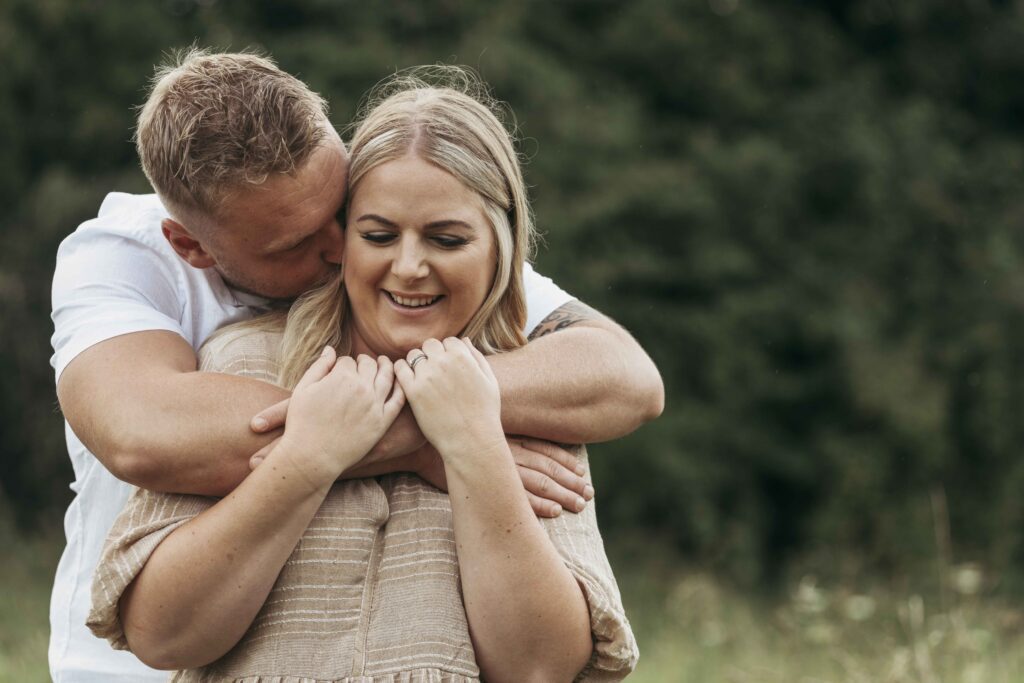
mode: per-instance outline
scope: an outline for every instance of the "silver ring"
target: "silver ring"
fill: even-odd
[[[416,365],[422,361],[427,359],[427,354],[422,353],[414,358],[409,364],[410,369],[415,369]]]

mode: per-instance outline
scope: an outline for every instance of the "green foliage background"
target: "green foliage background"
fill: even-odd
[[[135,106],[161,53],[193,42],[223,48],[261,47],[331,101],[333,121],[341,128],[351,119],[362,93],[397,67],[442,61],[473,65],[517,114],[537,218],[548,243],[537,260],[542,271],[634,332],[661,367],[668,393],[665,415],[629,438],[592,449],[604,535],[639,550],[657,548],[750,585],[769,585],[797,565],[847,577],[864,571],[894,573],[933,559],[948,516],[955,558],[982,561],[1014,585],[1024,556],[1024,420],[1024,232],[1024,4],[1005,0],[859,0],[801,3],[767,0],[516,1],[310,0],[295,3],[219,1],[5,0],[0,12],[0,331],[0,470],[5,511],[25,527],[53,524],[69,499],[70,473],[49,361],[49,286],[57,244],[83,220],[94,215],[107,190],[146,191],[129,139]]]

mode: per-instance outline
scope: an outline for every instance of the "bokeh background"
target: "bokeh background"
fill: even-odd
[[[636,681],[1024,681],[1024,496],[1024,3],[1012,0],[630,0],[415,0],[217,1],[3,0],[0,16],[0,538],[6,549],[0,567],[0,681],[45,680],[46,607],[71,477],[50,366],[49,288],[57,245],[113,191],[147,191],[129,136],[154,64],[175,47],[262,48],[331,102],[333,122],[343,130],[367,89],[397,68],[438,61],[476,68],[516,114],[536,215],[547,240],[537,259],[540,270],[632,331],[657,361],[667,386],[666,413],[628,438],[591,448],[600,520],[643,651]]]

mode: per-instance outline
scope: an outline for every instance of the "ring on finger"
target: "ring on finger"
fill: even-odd
[[[416,365],[422,361],[427,359],[427,355],[422,353],[418,354],[409,364],[410,369],[415,369]]]

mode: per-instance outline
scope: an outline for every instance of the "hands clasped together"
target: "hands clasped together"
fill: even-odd
[[[485,446],[501,432],[499,390],[489,364],[468,340],[448,338],[442,342],[432,338],[394,364],[386,357],[340,357],[328,346],[294,389],[294,397],[262,412],[253,422],[260,433],[287,425],[286,438],[297,447],[287,451],[310,454],[296,465],[314,482],[329,482],[351,467],[355,473],[368,461],[364,458],[386,432],[407,401],[418,424],[414,426],[429,442],[409,457],[409,469],[440,489],[447,490],[445,463],[440,453],[446,451],[455,458],[466,445]],[[573,454],[549,441],[509,435],[507,441],[529,500],[537,516],[553,517],[565,510],[580,511],[595,493],[584,477],[586,471]],[[252,457],[251,466],[255,468],[280,441],[281,437]]]
[[[468,340],[449,338],[442,342],[430,338],[421,348],[410,351],[408,358],[393,364],[387,357],[340,357],[328,346],[307,371],[294,390],[288,410],[287,425],[281,442],[288,445],[287,452],[303,454],[302,461],[293,463],[316,487],[332,483],[346,470],[355,464],[377,443],[394,421],[407,400],[424,435],[446,462],[505,440],[500,421],[500,398],[497,380],[483,356]]]

